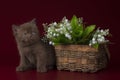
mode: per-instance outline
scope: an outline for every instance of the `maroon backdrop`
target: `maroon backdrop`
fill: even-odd
[[[119,21],[120,15],[118,3],[114,0],[72,0],[1,0],[0,3],[0,66],[7,65],[18,65],[19,59],[18,53],[16,45],[12,32],[11,25],[14,24],[21,24],[27,21],[29,21],[36,17],[37,21],[37,24],[41,33],[43,32],[42,22],[43,23],[49,23],[53,21],[58,21],[62,19],[65,15],[69,20],[74,14],[79,17],[83,17],[85,22],[86,22],[89,24],[95,24],[99,27],[104,28],[109,28],[111,33],[113,36],[110,38],[109,38],[111,42],[115,43],[110,45],[109,44],[110,49],[111,59],[110,66],[114,66],[115,64],[115,67],[120,64],[119,59],[120,61],[120,55],[119,51],[120,45],[119,26]]]

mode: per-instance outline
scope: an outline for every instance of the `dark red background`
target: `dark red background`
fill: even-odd
[[[37,24],[41,33],[43,32],[42,22],[43,23],[49,23],[53,21],[58,21],[62,19],[65,15],[69,20],[73,15],[75,15],[79,17],[83,17],[85,22],[86,22],[89,24],[96,24],[98,28],[99,27],[104,28],[109,28],[110,30],[110,32],[113,36],[110,38],[109,38],[111,42],[115,43],[110,45],[109,46],[111,57],[110,65],[108,65],[112,68],[117,68],[120,64],[120,54],[119,50],[120,46],[120,30],[119,26],[120,20],[119,21],[120,15],[120,9],[119,2],[116,0],[1,0],[0,3],[0,66],[14,66],[18,65],[19,59],[18,53],[15,41],[12,33],[12,29],[11,25],[14,24],[21,24],[28,21],[33,20],[31,19],[36,18],[37,20]]]

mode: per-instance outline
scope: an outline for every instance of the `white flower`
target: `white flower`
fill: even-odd
[[[69,32],[72,33],[72,30]]]
[[[104,34],[105,36],[109,34],[109,29],[107,29],[103,32],[103,36]]]
[[[100,39],[105,40],[105,37],[103,36],[100,37],[102,38]]]
[[[92,38],[92,41],[95,41],[95,38]]]
[[[89,43],[89,47],[90,46],[93,44]]]
[[[71,39],[71,35],[68,33],[66,33],[65,36],[66,38]]]
[[[61,29],[60,34],[63,34],[63,31]]]
[[[49,45],[53,45],[55,44],[51,41],[50,40]]]
[[[66,23],[66,26],[69,27],[70,27],[70,23]]]
[[[52,45],[55,45],[55,43],[52,43]]]
[[[89,46],[93,45],[97,43],[97,41],[93,38],[91,41],[90,39]]]
[[[103,30],[99,30],[99,28],[98,28],[93,36],[92,40],[90,40],[89,45],[90,46],[95,44],[98,43],[108,42],[108,40],[105,40],[105,35],[106,37],[109,33],[109,29]]]
[[[67,29],[70,30],[72,29],[71,26],[67,26]]]
[[[102,36],[97,38],[97,42],[100,43],[105,42],[105,38],[106,37]]]
[[[66,24],[68,21],[68,19],[63,20],[65,21]]]
[[[107,34],[108,36],[109,32],[109,29],[106,29],[105,31]]]
[[[92,41],[92,44],[96,44],[97,42],[96,41]]]
[[[61,27],[64,25],[62,24],[58,25]]]
[[[54,32],[53,36],[55,37],[56,35]]]
[[[52,34],[52,32],[49,33]]]
[[[99,38],[97,39],[98,43],[106,42],[105,41],[105,40],[101,38]]]
[[[71,36],[69,36],[68,39],[71,40]]]
[[[49,44],[52,45],[52,41],[50,41]]]
[[[59,29],[55,29],[56,32],[59,32]]]
[[[98,37],[97,36],[96,32],[93,37],[94,38]]]
[[[52,35],[48,34],[47,33],[47,38],[52,38]]]
[[[58,23],[54,22],[53,25],[56,26],[57,24]]]
[[[51,28],[49,26],[48,31],[49,33],[51,29]]]
[[[56,34],[56,36],[59,36],[59,34]]]
[[[83,23],[83,17],[79,18],[78,17],[78,21],[80,24]]]
[[[100,33],[99,35],[98,33],[98,37],[101,37]]]
[[[65,16],[64,18],[63,16],[62,23],[63,23],[67,21]]]
[[[99,27],[96,32],[97,33],[99,33],[100,32]]]
[[[100,30],[101,33],[105,31],[101,30]]]

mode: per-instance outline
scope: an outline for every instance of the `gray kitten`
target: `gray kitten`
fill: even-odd
[[[23,71],[34,68],[37,68],[37,72],[47,72],[48,69],[52,69],[55,65],[55,54],[53,46],[51,46],[43,42],[40,37],[39,32],[36,25],[35,20],[36,19],[31,20],[33,21],[27,22],[19,26],[13,25],[12,27],[14,36],[16,40],[17,46],[19,51],[20,57],[20,63],[18,67],[17,66],[16,71]]]

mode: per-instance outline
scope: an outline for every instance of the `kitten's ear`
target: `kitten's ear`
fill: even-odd
[[[36,24],[36,18],[35,18],[30,21],[32,24]]]
[[[12,27],[12,28],[14,35],[17,34],[18,29],[19,27],[13,24]]]

